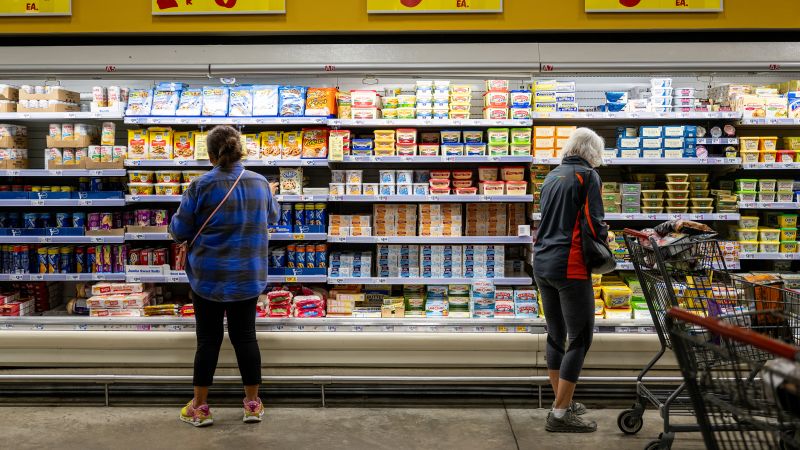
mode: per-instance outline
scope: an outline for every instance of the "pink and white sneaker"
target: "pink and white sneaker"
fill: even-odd
[[[244,410],[243,423],[258,423],[262,421],[262,418],[265,412],[263,405],[260,398],[258,398],[257,401],[247,401],[246,398],[243,402]]]
[[[185,407],[182,408],[180,415],[180,420],[196,427],[203,427],[213,425],[213,418],[209,407],[207,404],[196,407],[193,406],[193,400],[190,400]]]

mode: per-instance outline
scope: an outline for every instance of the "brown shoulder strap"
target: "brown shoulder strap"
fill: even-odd
[[[200,228],[191,242],[189,246],[191,247],[207,225],[214,216],[231,195],[233,191],[237,186],[245,171],[244,167],[242,171],[237,178],[232,186],[225,196],[206,220]]]

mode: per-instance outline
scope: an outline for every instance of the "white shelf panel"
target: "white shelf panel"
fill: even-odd
[[[172,168],[195,167],[208,168],[212,167],[209,160],[152,160],[132,159],[125,162],[126,167],[168,167]],[[269,160],[244,160],[243,165],[247,167],[298,167],[302,166],[307,167],[311,166],[316,167],[327,166],[329,162],[325,159],[282,159],[280,160],[273,159]]]
[[[661,158],[657,159],[647,158],[603,158],[604,165],[615,166],[648,165],[675,166],[724,165],[725,166],[741,164],[741,158],[729,158],[714,157],[710,158]],[[532,164],[553,165],[557,165],[561,163],[561,158],[533,158]]]
[[[478,245],[501,244],[528,244],[532,243],[532,236],[462,236],[444,237],[420,236],[328,236],[327,241],[333,243],[356,243],[399,244],[474,244]]]
[[[130,282],[161,283],[188,283],[188,278],[184,273],[174,272],[168,275],[126,274],[128,275],[122,278]],[[270,275],[267,282],[274,283],[325,283],[327,279],[326,275],[286,276],[276,276]]]
[[[125,240],[123,236],[0,236],[0,244],[121,244]]]
[[[104,206],[108,207],[125,206],[125,199],[68,199],[58,200],[54,199],[50,200],[38,200],[23,199],[19,200],[0,200],[0,205],[5,206],[36,207],[67,207],[90,206]]]
[[[150,116],[152,117],[138,116],[135,117],[129,116],[125,118],[125,123],[130,124],[155,125],[323,125],[327,124],[328,119],[324,117],[190,117],[168,116]]]
[[[326,233],[269,233],[269,241],[325,241],[328,237]]]
[[[166,240],[171,241],[172,239],[168,233],[125,233],[124,237],[125,241],[157,241]]]
[[[333,164],[339,163],[343,164],[364,163],[401,163],[414,164],[437,163],[532,163],[534,158],[530,156],[345,156],[342,161],[329,161]]]
[[[83,112],[62,112],[58,113],[44,112],[38,113],[34,112],[28,113],[21,113],[16,112],[12,113],[0,113],[0,120],[4,120],[13,121],[17,120],[36,121],[65,120],[107,120],[114,121],[123,119],[122,114]]]
[[[736,221],[740,219],[740,214],[736,213],[693,214],[623,214],[607,213],[604,220],[623,221],[631,220],[640,221],[656,221],[679,220],[708,221]],[[541,220],[541,213],[531,213],[531,220]]]
[[[49,273],[47,274],[0,274],[0,281],[10,281],[14,282],[19,281],[124,281],[126,278],[124,273],[91,273],[73,274]]]
[[[126,195],[125,202],[129,203],[161,203],[176,202],[180,202],[182,197],[181,195]]]
[[[368,202],[372,203],[379,202],[502,202],[525,203],[534,201],[532,195],[513,196],[501,195],[496,196],[486,195],[396,195],[382,196],[344,195],[342,196],[328,196],[328,201],[333,202]]]
[[[551,120],[586,120],[609,121],[632,120],[683,120],[687,119],[700,120],[725,119],[741,119],[743,113],[739,112],[667,112],[663,113],[645,112],[535,112],[532,115],[534,120],[540,119]]]
[[[126,176],[127,172],[125,169],[113,169],[91,170],[76,169],[74,170],[58,170],[36,169],[12,169],[8,170],[0,170],[0,176],[19,177],[63,177],[112,176],[119,177]]]
[[[740,209],[760,209],[783,210],[793,210],[800,209],[800,203],[796,202],[790,202],[786,203],[778,202],[739,202],[738,205]]]
[[[758,163],[743,163],[743,169],[750,170],[800,170],[800,162],[796,162],[784,163],[783,162],[767,163],[760,162]]]
[[[773,126],[800,126],[800,119],[792,118],[744,118],[739,121],[740,125]]]
[[[483,119],[374,119],[370,120],[364,119],[328,119],[327,124],[333,127],[349,127],[353,128],[360,127],[524,127],[532,125],[532,120],[528,119],[511,119],[505,120]]]
[[[739,254],[740,260],[800,260],[800,253],[745,253],[743,252]]]
[[[361,284],[369,284],[374,285],[378,284],[399,285],[407,284],[412,285],[454,284],[471,284],[476,281],[482,281],[486,280],[491,281],[496,285],[530,285],[533,281],[529,276],[525,275],[514,276],[490,279],[486,278],[414,278],[388,277],[369,277],[365,278],[347,277],[340,278],[332,277],[327,278],[328,283],[334,285]]]
[[[329,195],[275,195],[277,202],[327,202],[329,199]]]

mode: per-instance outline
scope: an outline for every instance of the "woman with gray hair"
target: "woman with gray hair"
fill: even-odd
[[[546,175],[541,194],[541,218],[534,247],[534,274],[547,324],[547,337],[546,358],[551,385],[556,396],[552,411],[548,414],[546,428],[549,432],[594,432],[597,424],[581,417],[587,411],[584,405],[571,401],[587,353],[591,345],[594,325],[594,297],[590,270],[585,263],[582,251],[581,224],[586,223],[594,237],[605,242],[608,238],[601,195],[601,179],[594,169],[602,164],[604,140],[589,128],[578,128],[565,144],[562,164]]]

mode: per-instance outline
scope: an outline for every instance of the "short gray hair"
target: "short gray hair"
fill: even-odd
[[[602,157],[605,146],[604,139],[592,130],[588,128],[577,128],[573,133],[566,143],[563,148],[563,157],[574,156],[578,156],[584,159],[594,168],[598,167],[602,165]]]

